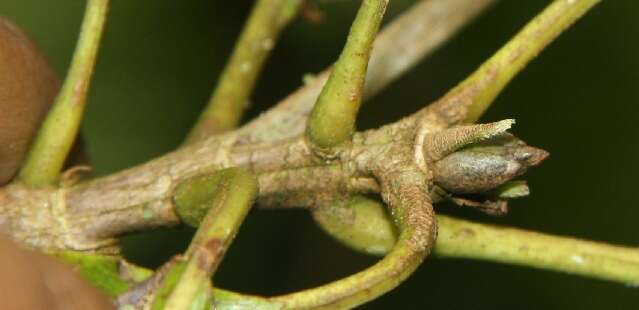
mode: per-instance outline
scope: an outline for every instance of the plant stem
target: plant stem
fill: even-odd
[[[434,248],[434,254],[440,258],[457,258],[474,259],[536,268],[573,274],[622,283],[632,286],[639,285],[639,248],[624,247],[566,237],[557,236],[519,229],[476,223],[438,214],[438,238]],[[78,266],[81,275],[94,284],[104,288],[111,296],[121,292],[122,279],[118,278],[117,261],[112,258],[102,258],[96,255],[74,254],[73,259],[64,259],[68,262]],[[263,297],[242,294],[214,288],[213,293],[217,309],[234,309],[239,306],[251,306],[266,309],[280,309],[283,305],[278,301],[281,297]],[[148,270],[136,267],[137,273],[148,274]],[[383,206],[378,202],[371,201],[382,211]],[[102,277],[95,277],[99,273]],[[380,221],[381,225],[387,225]]]
[[[409,244],[412,237],[412,233],[402,232],[399,237],[398,242],[391,252],[383,259],[368,269],[340,280],[315,288],[275,297],[269,298],[271,302],[282,304],[284,309],[349,309],[374,299],[393,289],[409,276],[421,263],[427,253],[423,252],[417,253],[412,250]]]
[[[476,71],[450,91],[436,103],[427,109],[439,110],[441,115],[448,115],[445,120],[449,125],[461,122],[476,122],[510,81],[534,58],[557,37],[596,4],[601,0],[555,0],[531,21],[505,45],[479,67]]]
[[[443,44],[465,25],[492,4],[495,0],[430,0],[428,1],[419,1],[410,9],[384,27],[376,38],[369,63],[364,90],[364,99],[375,95]],[[241,129],[242,140],[246,143],[273,141],[298,136],[304,132],[310,112],[330,73],[330,69],[326,69],[315,77],[311,83],[303,86]]]
[[[211,277],[214,273],[248,212],[257,194],[257,183],[254,177],[238,168],[232,168],[217,172],[210,176],[194,177],[183,182],[175,189],[175,196],[176,204],[192,209],[204,204],[209,206],[209,211],[202,221],[198,230],[184,256],[186,263],[179,262],[175,267],[182,271],[176,283],[166,283],[173,286],[165,301],[162,295],[154,302],[154,308],[171,309],[204,309],[204,305],[210,303]],[[164,304],[164,307],[155,307],[159,304]]]
[[[391,214],[400,231],[397,243],[389,253],[381,261],[361,272],[319,287],[276,297],[269,298],[272,302],[281,303],[286,309],[349,309],[374,299],[395,288],[407,278],[421,263],[430,252],[435,240],[437,232],[433,209],[428,195],[424,192],[425,186],[425,178],[415,169],[405,168],[404,170],[387,172],[379,176],[384,184],[384,191],[382,195],[392,210]]]
[[[36,186],[52,185],[57,182],[64,164],[78,133],[86,103],[86,99],[97,56],[109,5],[109,0],[88,0],[83,21],[81,32],[68,74],[59,94],[51,110],[48,114],[39,132],[19,175],[19,179],[27,185]]]
[[[223,72],[207,106],[192,130],[187,137],[186,143],[191,143],[211,135],[229,130],[238,125],[245,109],[248,105],[249,96],[254,88],[256,80],[273,48],[279,34],[294,18],[302,0],[259,0],[255,5],[230,59]]]
[[[307,135],[311,143],[321,149],[333,148],[350,138],[355,128],[355,122],[362,99],[364,83],[372,46],[388,4],[388,0],[364,0],[361,5],[350,31],[346,44],[318,98],[310,117],[307,129]]]
[[[535,18],[518,34],[468,78],[434,104],[425,108],[423,112],[425,116],[430,117],[439,114],[441,120],[445,123],[444,127],[458,123],[464,120],[475,121],[489,106],[497,95],[520,70],[546,46],[577,19],[598,2],[597,0],[558,0],[553,3]],[[369,240],[374,241],[388,239],[394,237],[390,235],[383,237],[372,235],[355,239],[350,237],[355,231],[360,235],[367,231],[351,227],[340,231],[332,231],[343,235],[335,236],[340,240],[346,241],[349,246],[358,249],[364,249],[377,244],[377,242],[352,244],[356,242]],[[370,217],[361,221],[369,223],[383,223],[384,217],[370,218],[376,213],[368,212],[369,214],[361,213],[363,217]],[[435,153],[432,157],[441,157],[441,153],[447,150],[427,149],[428,152]],[[333,223],[332,226],[340,226],[349,227],[347,223]],[[428,119],[424,124],[434,125],[433,119]],[[319,222],[323,227],[328,228],[326,223]],[[356,212],[358,208],[352,208],[351,212]],[[433,139],[437,135],[429,135]],[[381,228],[377,231],[387,231]]]
[[[375,95],[387,86],[427,57],[434,51],[445,43],[467,24],[493,4],[496,0],[419,0],[410,9],[383,28],[376,40],[370,62],[365,85],[364,98],[369,98]]]
[[[356,251],[377,256],[382,256],[389,252],[397,241],[397,229],[390,216],[378,201],[360,195],[346,198],[331,200],[321,204],[311,210],[314,219],[319,226],[328,234],[344,245]]]
[[[566,237],[555,236],[512,228],[475,223],[446,216],[437,216],[440,229],[434,253],[440,257],[451,258],[466,258],[484,260],[531,267],[568,273],[627,284],[633,286],[639,285],[639,248],[624,247]]]
[[[639,248],[618,246],[566,237],[556,236],[512,228],[476,223],[438,214],[437,218],[439,230],[434,252],[438,256],[444,258],[461,258],[476,259],[537,268],[574,274],[621,283],[634,286],[639,285]],[[391,247],[385,245],[396,237],[394,231],[387,228],[389,220],[381,203],[375,200],[368,199],[365,204],[366,208],[355,206],[326,206],[337,210],[318,210],[325,216],[330,216],[330,223],[321,225],[338,240],[361,252],[377,255],[384,255]],[[368,249],[374,247],[381,252],[371,253]],[[352,219],[358,219],[355,224]]]

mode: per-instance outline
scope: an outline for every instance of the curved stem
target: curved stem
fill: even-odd
[[[562,272],[621,283],[632,286],[639,286],[639,248],[616,246],[608,244],[546,234],[514,228],[476,223],[448,216],[438,215],[438,238],[434,248],[434,254],[442,258],[455,258],[476,259]],[[122,274],[117,272],[117,262],[112,258],[105,259],[98,255],[90,255],[73,253],[73,259],[66,261],[78,266],[81,274],[92,283],[102,288],[111,296],[122,292],[122,287],[127,285],[120,278]],[[282,297],[269,298],[249,295],[213,288],[213,294],[217,309],[234,309],[239,306],[244,306],[257,309],[279,309],[283,306],[279,301]],[[147,277],[151,271],[133,266],[136,272]],[[377,201],[377,208],[382,209],[383,205]],[[98,257],[97,261],[93,256]]]
[[[321,149],[326,149],[334,147],[349,139],[354,131],[356,118],[361,102],[366,73],[372,47],[387,6],[389,0],[366,0],[363,1],[351,28],[346,44],[319,96],[312,111],[307,128],[307,135],[311,143]]]
[[[263,299],[258,297],[249,298],[252,304],[267,307],[291,309],[336,309],[351,308],[371,300],[396,287],[412,273],[429,253],[434,243],[436,228],[432,206],[428,195],[424,192],[425,183],[421,173],[413,170],[402,170],[385,188],[385,196],[388,203],[396,210],[392,213],[401,231],[398,241],[392,251],[382,260],[368,269],[340,280],[315,288],[280,296]],[[200,247],[191,246],[187,252],[188,262],[176,262],[166,274],[164,283],[156,294],[158,298],[154,305],[159,309],[168,308],[172,297],[179,301],[190,300],[184,296],[190,296],[191,300],[200,300],[207,278],[201,275],[201,264],[210,260],[203,260],[195,255]],[[177,205],[185,203],[192,206],[205,201],[212,195],[216,196],[217,203],[232,207],[231,193],[226,197],[217,194],[219,185],[211,184],[217,182],[215,178],[207,180],[198,178],[179,187],[176,191],[175,197]],[[209,231],[219,231],[223,234],[229,234],[223,213],[214,207],[208,213],[193,242],[201,246],[203,242],[207,246],[220,235]],[[230,293],[222,294],[219,306],[223,305],[233,307],[233,301],[228,298],[243,302],[241,295]],[[245,208],[227,208],[229,214],[245,214]],[[186,274],[192,274],[200,269],[200,276],[192,276],[184,278]],[[182,285],[191,290],[181,289],[182,278],[189,283]],[[194,279],[199,279],[197,287],[193,288]],[[234,189],[241,188],[240,184],[234,184]],[[191,293],[176,295],[178,291]],[[245,200],[246,195],[239,195],[240,198]],[[166,302],[161,296],[169,296]],[[230,218],[241,218],[234,216]]]
[[[476,259],[537,268],[573,274],[632,285],[639,285],[639,248],[619,246],[567,237],[557,236],[519,229],[472,222],[438,214],[438,237],[434,249],[434,254],[443,258],[459,258]],[[325,229],[341,226],[341,230],[332,230],[333,235],[339,240],[348,244],[352,248],[361,252],[371,254],[366,249],[378,245],[380,240],[392,240],[394,231],[386,229],[389,220],[383,212],[383,206],[379,201],[367,200],[366,208],[348,207],[349,216],[331,216],[330,228],[324,221],[317,221]],[[350,218],[357,218],[357,222],[375,226],[364,228],[352,225]],[[353,233],[357,233],[357,238],[352,238]]]
[[[396,287],[412,273],[429,253],[434,242],[437,230],[432,207],[429,196],[424,192],[425,188],[424,179],[420,172],[409,169],[400,171],[396,174],[385,174],[382,180],[385,185],[383,194],[386,201],[393,210],[392,215],[400,230],[398,241],[389,254],[376,264],[368,269],[340,280],[319,287],[269,299],[276,303],[281,303],[286,309],[338,309],[351,308],[376,298]]]
[[[256,81],[281,31],[292,21],[298,10],[301,0],[259,0],[255,5],[242,33],[211,97],[207,106],[186,139],[186,143],[190,143],[214,134],[226,131],[237,126],[241,119]]]
[[[20,172],[19,179],[27,185],[36,186],[52,185],[57,182],[63,166],[77,136],[86,104],[86,99],[107,15],[109,0],[88,0],[81,31],[70,69],[60,92],[52,108],[46,118],[31,149],[23,167]]]
[[[398,242],[393,249],[386,257],[373,266],[366,270],[348,277],[323,286],[286,295],[270,298],[271,302],[282,304],[284,309],[342,309],[351,308],[371,300],[393,289],[411,274],[419,265],[429,252],[423,251],[414,251],[411,245],[415,233],[408,231],[401,231]]]

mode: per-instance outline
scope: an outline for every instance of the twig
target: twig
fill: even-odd
[[[475,122],[484,113],[507,84],[533,59],[549,44],[571,25],[601,0],[555,0],[531,21],[505,45],[485,62],[472,74],[435,103],[427,107],[428,110],[437,112],[440,116],[440,120],[448,126],[462,122]]]
[[[347,41],[326,82],[313,108],[307,127],[307,135],[313,147],[326,150],[336,146],[350,138],[355,128],[355,122],[362,100],[364,83],[372,46],[388,4],[388,0],[364,0],[361,5],[350,31]]]
[[[421,123],[416,140],[416,145],[442,145],[436,141],[426,144],[426,140],[434,140],[439,135],[431,133],[464,122],[474,122],[490,105],[498,94],[515,75],[546,46],[575,21],[596,4],[599,0],[559,0],[553,2],[527,25],[493,56],[486,61],[480,68],[443,97],[412,116],[401,121],[408,126],[415,123]],[[436,147],[431,149],[417,150],[416,159],[421,156],[441,158],[442,154],[448,151]],[[346,244],[357,249],[365,249],[378,243],[379,239],[372,236],[368,238],[373,244],[362,244],[354,245],[355,240],[351,240]],[[335,236],[339,240],[348,240],[348,236],[354,231],[343,231],[344,236]],[[335,235],[340,232],[326,226],[325,230],[333,231]],[[324,221],[320,221],[319,225],[329,225]],[[454,162],[455,166],[459,166],[459,162]],[[374,222],[373,218],[365,221]],[[368,240],[362,236],[361,240]],[[379,221],[385,220],[379,217]],[[509,123],[503,122],[504,126]]]
[[[376,94],[444,43],[472,19],[492,4],[495,0],[423,0],[416,4],[408,11],[393,21],[380,32],[374,43],[364,88],[364,99]],[[329,75],[331,69],[327,69],[317,75],[313,81],[294,92],[274,107],[240,129],[240,143],[250,143],[272,141],[294,137],[303,134],[308,117],[317,98]]]
[[[439,228],[437,241],[434,248],[434,253],[437,257],[454,259],[458,258],[475,259],[530,267],[574,274],[622,283],[632,286],[639,285],[639,248],[617,246],[565,237],[555,236],[526,230],[476,223],[447,216],[438,215],[437,219]],[[80,273],[88,280],[104,289],[110,296],[121,292],[124,279],[120,278],[116,269],[117,261],[112,258],[93,255],[73,254],[71,261],[63,255],[64,260],[78,266]],[[213,293],[217,309],[234,309],[240,306],[264,309],[281,309],[283,304],[277,302],[278,297],[271,298],[242,294],[214,288]],[[148,270],[134,266],[135,273],[149,275]],[[381,211],[383,207],[379,202],[369,201]],[[103,277],[94,277],[99,273]]]
[[[639,285],[639,248],[624,247],[566,237],[555,236],[517,229],[476,223],[445,216],[438,216],[440,231],[434,253],[441,257],[452,258],[467,258],[491,261],[532,267],[568,273],[617,282],[633,286]]]
[[[434,241],[436,232],[433,211],[428,197],[424,190],[427,181],[418,170],[411,171],[403,169],[396,174],[392,172],[385,172],[382,178],[388,182],[383,194],[388,204],[395,208],[394,217],[401,229],[400,237],[394,248],[383,260],[366,270],[343,279],[315,288],[281,296],[268,298],[265,304],[291,309],[302,309],[323,307],[342,308],[350,308],[369,301],[394,288],[411,274],[429,253]],[[250,197],[255,195],[256,184],[241,173],[235,183],[227,176],[200,177],[183,182],[176,190],[175,199],[177,204],[189,205],[189,210],[215,197],[214,207],[209,211],[185,256],[185,262],[181,259],[174,263],[166,273],[162,284],[155,292],[154,309],[184,309],[196,304],[205,306],[210,288],[208,278],[217,265],[225,247],[234,234],[250,205]],[[227,185],[216,185],[221,180],[229,180]],[[231,191],[224,195],[224,190]]]
[[[400,171],[386,170],[379,175],[383,184],[382,195],[393,211],[393,218],[399,227],[400,233],[397,243],[388,255],[371,267],[361,272],[323,286],[286,295],[270,298],[272,302],[280,303],[287,309],[304,309],[324,307],[329,307],[337,309],[351,308],[373,299],[396,287],[412,273],[429,253],[436,236],[436,225],[433,211],[429,196],[425,193],[426,179],[419,171],[404,167]]]
[[[187,138],[186,143],[191,143],[211,135],[226,131],[237,126],[248,103],[249,97],[254,87],[256,80],[276,41],[278,36],[283,28],[292,21],[298,10],[301,0],[261,0],[256,3],[237,43],[230,59],[223,72],[207,106]]]
[[[19,180],[28,185],[35,186],[53,185],[57,182],[65,161],[77,136],[86,104],[87,93],[93,72],[107,14],[109,4],[109,0],[88,0],[80,35],[69,72],[60,92],[52,108],[48,114],[30,150],[24,165],[19,174]]]
[[[68,196],[72,211],[82,211],[88,200],[93,202],[116,197],[119,203],[130,197],[138,197],[136,191],[146,192],[141,201],[129,202],[125,208],[172,213],[172,203],[180,204],[174,185],[211,170],[239,165],[258,171],[262,180],[271,176],[272,180],[263,184],[284,184],[277,190],[288,189],[306,182],[313,186],[318,184],[308,181],[307,171],[323,171],[319,181],[330,183],[328,188],[320,187],[325,193],[354,194],[367,190],[380,192],[392,210],[393,219],[398,222],[401,233],[396,245],[387,257],[366,271],[318,288],[270,298],[249,297],[245,299],[239,294],[217,291],[223,303],[235,298],[257,305],[296,308],[319,307],[352,307],[372,299],[395,287],[412,272],[429,252],[435,237],[435,223],[430,198],[427,194],[430,175],[417,168],[410,153],[405,151],[414,147],[420,151],[435,150],[432,144],[443,143],[442,151],[431,157],[438,158],[469,139],[453,139],[449,136],[432,136],[424,145],[405,138],[414,136],[417,125],[438,126],[442,129],[466,121],[473,121],[488,107],[495,97],[520,69],[564,29],[597,2],[593,0],[558,0],[552,4],[472,76],[434,105],[408,119],[375,131],[354,135],[352,145],[337,150],[333,163],[317,162],[302,136],[262,147],[253,145],[247,146],[240,132],[209,139],[128,172],[61,191]],[[635,285],[639,284],[639,250],[472,223],[439,216],[441,229],[435,252],[444,257],[468,257],[524,265],[573,273]],[[178,279],[187,275],[196,282],[178,282],[177,287],[171,286],[170,292],[187,292],[167,301],[191,303],[208,290],[207,277],[222,257],[207,250],[199,257],[199,247],[191,247],[187,253],[188,259],[177,272]],[[339,182],[332,182],[335,176],[339,180],[374,182],[356,190]],[[165,225],[167,218],[148,212],[143,216]],[[203,237],[207,244],[219,236],[214,233]],[[202,225],[201,232],[215,226],[212,220]],[[447,134],[461,134],[466,128],[458,127]],[[189,218],[178,207],[177,211],[183,219]],[[373,217],[380,217],[381,212],[368,212]],[[294,123],[303,118],[293,114]],[[186,161],[187,156],[203,158]],[[186,210],[195,209],[190,201]],[[218,213],[216,220],[226,218]],[[224,225],[237,227],[237,222]],[[216,214],[211,210],[207,219]],[[243,207],[233,212],[245,212]],[[205,268],[199,265],[204,258]],[[346,188],[341,193],[336,187]],[[190,193],[188,199],[197,195]],[[154,209],[161,205],[164,209]]]
[[[159,158],[144,165],[113,175],[63,189],[58,193],[52,210],[58,210],[70,224],[63,228],[65,237],[61,240],[52,240],[52,247],[64,246],[80,250],[94,249],[102,244],[103,240],[130,230],[173,224],[178,220],[174,212],[172,198],[172,187],[189,177],[208,171],[236,166],[247,167],[259,175],[263,195],[271,193],[285,197],[278,201],[290,203],[299,202],[296,198],[312,198],[317,192],[332,193],[346,190],[350,194],[380,190],[367,171],[367,166],[382,158],[377,156],[392,144],[411,145],[414,134],[415,124],[400,122],[380,129],[356,135],[353,143],[338,151],[340,163],[328,166],[322,161],[318,161],[302,137],[295,140],[258,144],[240,144],[241,134],[236,132],[210,138]],[[31,238],[36,232],[27,225],[14,226],[14,232],[25,234],[25,238]],[[9,194],[9,203],[18,201],[18,205],[7,209],[19,211],[24,204],[36,204]],[[313,189],[308,186],[326,184]],[[58,237],[54,232],[45,236]],[[47,193],[43,193],[41,197],[48,198]],[[39,245],[47,242],[39,239]],[[314,179],[318,182],[307,182]]]
[[[434,254],[443,258],[468,258],[524,266],[573,274],[636,286],[639,285],[639,248],[619,246],[567,237],[556,236],[514,228],[476,223],[438,214],[437,219],[439,229]],[[395,232],[388,228],[388,216],[384,211],[383,205],[378,201],[366,199],[365,208],[354,204],[349,206],[332,205],[332,210],[321,211],[324,216],[330,216],[330,225],[322,225],[329,228],[340,227],[339,231],[333,230],[333,236],[356,250],[375,255],[385,255],[389,250],[388,241],[396,238]],[[377,246],[376,251],[372,253],[365,248]]]
[[[176,188],[175,199],[179,210],[183,208],[194,209],[203,204],[207,205],[209,209],[184,256],[172,269],[178,270],[179,274],[175,273],[175,279],[167,279],[159,290],[169,289],[166,295],[162,294],[155,297],[154,308],[161,309],[205,309],[204,305],[210,304],[210,279],[222,259],[250,208],[257,193],[257,184],[255,179],[249,174],[237,168],[233,168],[217,172],[210,176],[197,177],[184,181]]]

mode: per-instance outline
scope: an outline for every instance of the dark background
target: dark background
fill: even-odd
[[[487,122],[511,117],[519,120],[513,132],[530,143],[552,152],[549,160],[526,175],[534,194],[513,203],[509,215],[500,219],[442,206],[440,211],[482,221],[639,247],[639,193],[636,180],[639,175],[639,2],[632,0],[609,0],[602,3],[552,45],[511,83],[484,118]],[[114,0],[83,129],[96,173],[102,175],[141,163],[177,147],[207,99],[250,7],[252,1],[168,0]],[[639,305],[639,290],[622,285],[545,271],[478,261],[429,259],[403,286],[363,308],[378,309],[464,308],[517,309],[630,309]],[[304,211],[252,211],[215,280],[219,287],[260,294],[279,294],[323,283],[367,267],[376,260],[350,251],[323,235]],[[502,0],[452,41],[363,107],[359,128],[374,127],[414,111],[439,96],[473,70],[550,1],[540,0]],[[359,1],[325,0],[320,3],[328,17],[323,24],[315,25],[299,20],[286,31],[260,79],[249,116],[253,116],[299,86],[303,74],[318,72],[336,59]],[[50,58],[58,73],[64,73],[69,63],[83,11],[84,0],[0,0],[0,14],[9,17],[26,30]],[[131,236],[124,240],[128,256],[135,261],[154,267],[185,247],[192,230],[178,228]],[[407,8],[412,1],[393,0],[390,7],[389,18]]]

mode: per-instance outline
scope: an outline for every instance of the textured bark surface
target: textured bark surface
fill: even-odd
[[[506,132],[515,121],[509,120],[471,126],[519,71],[560,33],[599,0],[557,0],[467,78],[435,102],[412,115],[377,129],[356,132],[355,122],[360,102],[391,82],[492,1],[447,0],[418,2],[410,13],[392,23],[377,39],[369,75],[365,72],[374,38],[388,0],[364,0],[344,49],[329,78],[328,70],[279,104],[242,128],[227,133],[241,118],[244,101],[253,89],[254,78],[230,85],[243,93],[237,102],[221,99],[231,105],[230,123],[222,127],[204,126],[196,141],[136,167],[97,179],[83,180],[77,167],[62,173],[63,162],[80,125],[87,90],[94,67],[109,0],[90,0],[77,49],[67,81],[41,132],[53,139],[38,139],[16,181],[0,188],[0,229],[26,245],[50,252],[66,252],[92,259],[101,257],[122,258],[98,254],[118,254],[118,237],[133,231],[186,223],[200,227],[187,252],[167,264],[168,269],[130,281],[123,278],[122,266],[109,265],[111,280],[120,286],[104,289],[125,305],[146,309],[150,299],[153,308],[210,308],[209,302],[234,307],[233,302],[256,302],[279,308],[352,308],[392,290],[409,277],[431,252],[436,242],[452,256],[468,255],[459,251],[477,245],[469,256],[551,269],[565,260],[598,264],[582,270],[566,263],[557,269],[635,284],[636,275],[621,278],[618,273],[636,270],[636,259],[620,260],[616,256],[637,256],[636,249],[606,248],[614,254],[598,253],[602,244],[541,238],[550,249],[533,253],[558,253],[563,256],[544,260],[522,253],[522,244],[533,243],[536,236],[511,230],[511,235],[522,238],[502,246],[516,251],[508,253],[496,246],[497,258],[485,244],[498,229],[435,218],[432,202],[446,200],[500,215],[506,211],[506,200],[528,194],[526,182],[511,180],[547,158],[547,152],[529,146]],[[380,212],[384,206],[370,195],[375,212],[350,211],[350,218],[330,217],[340,229],[331,231],[338,240],[348,240],[353,248],[366,250],[379,244],[366,235],[348,239],[354,216],[366,214],[397,229],[397,235],[390,228],[383,248],[370,251],[388,255],[371,267],[334,282],[274,297],[259,297],[215,290],[209,280],[255,198],[265,208],[303,207],[319,215],[319,210],[364,194],[378,194],[386,205],[388,213]],[[228,174],[225,188],[239,195],[222,195],[212,183],[223,170],[236,170],[251,180],[251,184],[236,184]],[[577,243],[595,250],[574,256],[564,245]],[[450,229],[459,223],[461,234],[480,235],[485,239],[460,238]],[[357,42],[360,34],[365,44],[351,51],[349,43]],[[78,110],[55,113],[65,103]],[[63,135],[64,147],[54,142]],[[447,238],[437,238],[439,228]],[[245,60],[233,68],[242,70]]]

